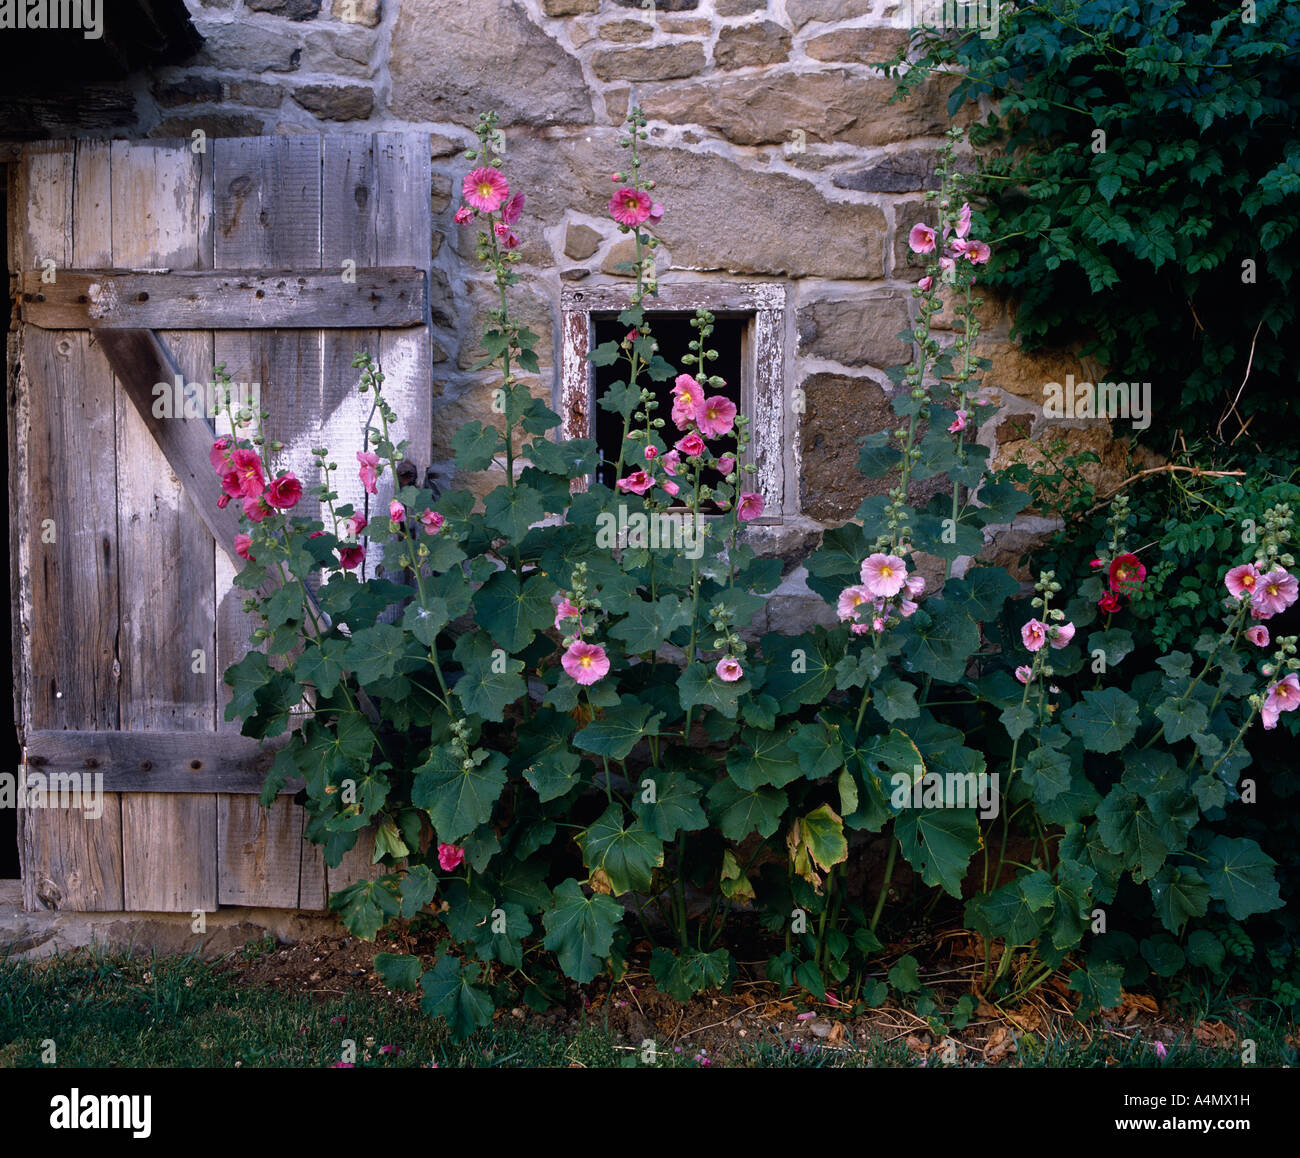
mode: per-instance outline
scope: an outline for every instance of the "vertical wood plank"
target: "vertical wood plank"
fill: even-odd
[[[205,667],[214,657],[214,553],[212,539],[121,385],[117,389],[118,533],[121,555],[122,728],[185,731],[210,730],[214,725],[212,673],[193,671],[192,651],[204,651]],[[112,143],[112,267],[201,268],[203,239],[211,217],[211,190],[204,188],[203,156],[181,145],[119,141]],[[217,906],[216,795],[128,793],[122,799],[124,894],[127,909],[163,911],[212,910]],[[213,352],[210,333],[163,333],[188,381],[206,381]]]
[[[305,813],[286,799],[276,801],[270,810],[263,809],[258,798],[250,795],[220,794],[217,798],[218,846],[220,853],[219,904],[298,908],[301,871],[301,851]]]

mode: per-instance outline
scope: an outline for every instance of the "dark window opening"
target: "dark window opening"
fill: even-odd
[[[690,323],[695,314],[686,312],[647,313],[648,321],[662,357],[675,369],[674,378],[655,383],[643,373],[638,382],[653,391],[659,404],[654,414],[666,423],[657,433],[668,449],[684,435],[671,421],[674,379],[676,374],[689,373],[698,378],[698,367],[683,360],[691,352],[690,345],[700,334]],[[706,347],[717,351],[717,358],[706,363],[706,373],[721,377],[726,383],[721,389],[705,388],[705,397],[721,394],[742,410],[742,376],[744,337],[750,320],[747,315],[716,315]],[[597,471],[597,481],[613,488],[623,426],[622,415],[595,406],[595,439],[604,463]],[[608,341],[620,342],[628,332],[613,313],[593,313],[593,347]],[[594,396],[598,401],[613,382],[627,379],[627,360],[621,359],[612,366],[595,367]],[[709,446],[715,455],[736,454],[735,434],[708,439]],[[704,485],[721,484],[722,476],[714,471],[705,471]],[[623,476],[638,468],[644,460],[624,461]],[[712,502],[702,504],[701,510],[717,510]]]

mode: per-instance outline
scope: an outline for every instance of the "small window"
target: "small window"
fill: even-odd
[[[726,381],[722,392],[750,419],[750,442],[743,459],[756,467],[744,486],[763,495],[765,512],[759,523],[780,523],[783,503],[786,394],[784,367],[785,289],[778,285],[660,285],[659,295],[644,300],[652,332],[665,359],[683,373],[694,369],[682,360],[698,333],[689,323],[701,307],[715,314],[714,328],[708,343],[719,355],[708,370]],[[618,313],[630,305],[630,288],[623,286],[565,287],[562,293],[563,329],[562,372],[557,401],[564,438],[593,438],[605,459],[617,460],[622,417],[595,405],[602,391],[620,377],[625,364],[599,368],[588,362],[587,353],[602,342],[622,339],[627,330],[617,322]],[[661,403],[658,414],[667,419],[671,409],[671,381],[655,383],[646,379],[643,384],[656,391]],[[601,467],[595,475],[603,485],[613,486],[613,465]],[[577,481],[575,489],[587,485],[587,479]]]

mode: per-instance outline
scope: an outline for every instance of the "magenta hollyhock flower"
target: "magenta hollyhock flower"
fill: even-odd
[[[234,538],[234,547],[237,555],[241,558],[247,561],[255,561],[254,557],[250,555],[251,541],[251,536],[245,533],[239,533]]]
[[[389,513],[390,520],[394,522],[401,522],[405,520],[406,516],[406,511],[404,505],[399,501],[395,499],[390,502]]]
[[[1061,649],[1067,646],[1074,636],[1076,629],[1074,624],[1067,622],[1050,629],[1049,634],[1050,646],[1054,649]]]
[[[426,533],[430,535],[434,535],[440,532],[444,524],[445,520],[443,515],[430,509],[426,509],[424,513],[419,516],[419,520],[422,524]]]
[[[492,212],[499,208],[509,195],[509,186],[503,174],[497,169],[490,167],[481,167],[468,173],[463,180],[462,193],[465,201],[474,208],[486,212]]]
[[[649,461],[658,457],[659,451],[654,445],[647,445],[644,450],[644,458]]]
[[[737,412],[736,405],[724,396],[716,395],[707,399],[701,406],[698,419],[699,429],[705,437],[710,438],[728,434],[733,428]]]
[[[1133,553],[1124,553],[1115,557],[1110,564],[1108,574],[1109,584],[1113,592],[1129,593],[1142,584],[1145,579],[1147,572],[1145,567]]]
[[[890,598],[897,594],[905,585],[907,573],[904,561],[899,557],[876,552],[866,558],[861,566],[861,580],[871,595],[882,598]]]
[[[958,238],[964,239],[968,236],[971,223],[972,212],[969,203],[964,203],[959,211],[955,228],[955,233]]]
[[[717,464],[717,469],[724,475],[730,474],[735,468],[736,462],[733,456],[728,455],[720,457]]]
[[[1039,651],[1047,641],[1046,625],[1036,619],[1031,619],[1022,628],[1022,640],[1026,648],[1033,653]]]
[[[741,679],[744,673],[741,664],[735,659],[731,657],[725,657],[718,662],[715,669],[716,673],[721,680],[728,683],[735,682]]]
[[[506,226],[511,226],[519,220],[525,204],[525,195],[522,191],[516,193],[503,207],[501,220]]]
[[[1154,1043],[1154,1051],[1158,1059],[1162,1061],[1166,1059],[1167,1055],[1167,1049],[1163,1042],[1158,1041]]]
[[[399,1055],[402,1051],[398,1046],[391,1044],[386,1044],[379,1047],[379,1053],[386,1054]]]
[[[986,243],[976,240],[970,240],[964,244],[963,256],[973,264],[978,265],[987,263],[991,255],[991,249]]]
[[[1102,610],[1108,613],[1113,613],[1121,610],[1121,605],[1118,596],[1112,592],[1108,592],[1097,602],[1097,606]]]
[[[656,202],[652,204],[650,213],[648,218],[648,222],[653,225],[657,225],[662,219],[665,212],[665,207],[661,204]]]
[[[1267,647],[1270,640],[1268,629],[1261,625],[1256,625],[1246,630],[1244,634],[1247,640],[1258,647]]]
[[[228,494],[222,493],[218,498],[217,503],[218,509],[224,509],[229,505],[230,497]]]
[[[904,585],[907,595],[914,600],[924,593],[926,585],[925,577],[917,573],[907,575]]]
[[[260,495],[255,497],[246,497],[243,501],[243,511],[245,516],[255,523],[259,523],[275,511],[268,505],[264,496]]]
[[[1095,558],[1090,561],[1089,566],[1094,569],[1102,568],[1106,565],[1101,558]]]
[[[1260,572],[1254,564],[1243,564],[1229,570],[1224,577],[1225,584],[1230,594],[1236,599],[1253,596],[1260,578]]]
[[[1028,684],[1032,673],[1032,668],[1028,665],[1021,665],[1015,669],[1015,676],[1017,680],[1023,684]]]
[[[649,195],[643,191],[626,187],[614,192],[609,201],[608,208],[611,215],[619,224],[630,227],[638,226],[651,216],[653,204]]]
[[[840,594],[837,601],[837,612],[841,620],[858,619],[858,609],[872,600],[872,594],[864,585],[853,585],[844,589]]]
[[[520,243],[518,238],[515,233],[512,231],[508,233],[503,242],[503,248],[509,251],[517,248]]]
[[[927,276],[920,279],[917,284],[919,289],[923,291],[929,291],[933,284],[933,279],[931,276]]]
[[[1280,713],[1294,710],[1300,703],[1300,678],[1293,672],[1268,688],[1261,714],[1264,728],[1269,731],[1276,727]]]
[[[564,630],[561,625],[564,620],[580,618],[580,609],[571,602],[567,596],[562,596],[556,610],[554,625],[556,631]]]
[[[744,492],[740,494],[737,506],[737,517],[740,522],[747,522],[759,518],[763,513],[765,504],[761,495],[753,492]]]
[[[693,431],[675,443],[675,448],[679,453],[688,457],[697,457],[704,454],[706,447],[703,439],[698,432]]]
[[[678,428],[683,430],[698,419],[700,411],[704,403],[703,392],[698,382],[689,374],[681,374],[676,379],[674,385],[674,400],[671,415],[673,421]]]
[[[340,559],[340,567],[345,571],[357,568],[365,557],[365,547],[357,545],[338,548]]]
[[[233,469],[239,480],[240,490],[237,496],[246,498],[260,496],[266,488],[260,458],[256,452],[248,449],[237,449],[232,452],[231,457]]]
[[[473,218],[474,212],[469,206],[462,206],[454,213],[454,220],[456,224],[461,225],[468,224]]]
[[[302,494],[302,487],[300,481],[291,473],[287,473],[274,479],[270,485],[267,497],[270,505],[282,509],[289,509],[296,505]]]
[[[509,228],[504,222],[499,221],[493,225],[493,232],[500,238],[505,238],[511,232]]]
[[[358,537],[368,524],[368,520],[360,512],[356,512],[347,519],[348,526],[353,537]]]
[[[670,451],[663,456],[662,463],[665,472],[671,476],[677,476],[677,468],[680,464],[681,458],[680,453],[675,449]]]
[[[637,470],[625,478],[617,480],[616,487],[625,493],[643,494],[653,486],[653,479],[643,470]]]
[[[949,433],[956,433],[965,430],[967,425],[967,411],[964,409],[958,409],[954,420],[947,429]]]
[[[360,479],[365,490],[371,494],[377,494],[377,470],[379,462],[377,452],[357,452],[357,459],[360,465],[359,470]]]
[[[223,474],[232,469],[229,451],[233,440],[228,436],[223,436],[214,442],[210,451],[209,457],[213,470],[219,474]]]
[[[926,254],[933,253],[936,247],[936,233],[933,228],[919,222],[910,229],[908,240],[910,249],[914,252],[920,254]]]
[[[230,470],[222,476],[222,487],[224,496],[228,497],[239,498],[243,497],[243,488],[244,484],[238,472],[234,470]]]
[[[440,867],[446,872],[454,871],[465,859],[465,848],[447,843],[440,843],[438,847],[438,859]]]
[[[1295,602],[1300,591],[1296,578],[1282,568],[1278,567],[1261,576],[1252,595],[1252,609],[1261,612],[1258,618],[1266,618],[1284,611]]]
[[[576,640],[565,652],[561,658],[561,663],[565,671],[580,685],[591,685],[609,673],[611,663],[602,647]]]

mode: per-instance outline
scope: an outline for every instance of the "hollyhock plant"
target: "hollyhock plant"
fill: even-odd
[[[242,498],[244,485],[239,473],[232,470],[222,476],[222,487],[225,498]]]
[[[605,651],[601,646],[576,641],[567,648],[561,659],[562,668],[579,684],[586,686],[593,684],[608,674],[611,664]]]
[[[749,522],[762,516],[764,509],[764,500],[760,494],[753,492],[745,492],[740,495],[736,510],[737,519],[742,522]]]
[[[1097,601],[1097,606],[1103,611],[1110,613],[1118,612],[1121,608],[1121,603],[1117,595],[1112,592],[1107,592],[1102,598]]]
[[[561,624],[567,619],[578,619],[581,614],[580,609],[571,602],[567,596],[562,595],[556,609],[554,624],[555,631],[563,631]]]
[[[861,567],[861,580],[870,594],[875,597],[891,598],[904,588],[907,575],[906,566],[903,560],[897,556],[876,552],[866,558]]]
[[[1017,680],[1023,684],[1028,684],[1032,674],[1032,668],[1028,665],[1020,665],[1015,670],[1015,676]]]
[[[680,465],[681,459],[680,453],[674,449],[665,454],[662,458],[662,464],[663,468],[668,475],[676,477],[677,473],[677,467]]]
[[[678,495],[680,490],[678,485],[669,479],[661,480],[660,486],[671,496],[674,497]]]
[[[504,225],[509,226],[516,224],[521,217],[525,202],[525,194],[521,191],[517,193],[502,207],[501,220]]]
[[[447,843],[439,843],[438,848],[438,862],[443,871],[448,872],[453,871],[461,865],[465,858],[465,848]]]
[[[647,445],[644,450],[644,456],[647,461],[651,461],[658,457],[660,451],[653,445]]]
[[[617,480],[616,484],[617,488],[625,493],[643,494],[655,484],[652,478],[645,470],[638,470],[624,478]]]
[[[463,180],[462,193],[464,199],[472,208],[485,212],[493,212],[498,209],[509,195],[509,187],[505,177],[499,170],[489,167],[480,167],[467,174]]]
[[[954,421],[949,425],[947,429],[949,433],[956,433],[965,430],[967,425],[967,411],[963,409],[957,409]]]
[[[1021,632],[1023,645],[1031,652],[1036,652],[1042,649],[1048,638],[1046,625],[1037,619],[1030,619],[1022,628]]]
[[[962,255],[970,262],[975,265],[985,264],[990,260],[991,250],[987,243],[977,240],[970,240],[964,244]]]
[[[920,573],[913,573],[906,576],[904,586],[908,597],[914,600],[924,593],[926,586],[926,580]]]
[[[716,395],[707,399],[700,408],[698,423],[700,431],[707,439],[727,434],[733,429],[737,411],[736,405],[724,396]]]
[[[735,457],[727,455],[718,459],[717,466],[718,471],[725,476],[730,474],[735,470],[736,462]]]
[[[436,535],[442,530],[445,520],[443,515],[430,509],[426,509],[418,518],[423,526],[425,532],[430,535]]]
[[[243,501],[243,511],[245,516],[255,523],[259,523],[276,512],[267,504],[265,495],[259,495],[255,497],[246,497]]]
[[[1225,584],[1231,596],[1237,600],[1253,597],[1260,578],[1260,572],[1254,564],[1243,564],[1229,570],[1224,577]]]
[[[215,441],[212,446],[209,457],[212,468],[219,474],[223,474],[233,469],[230,457],[230,450],[232,443],[230,436],[223,436]]]
[[[247,561],[254,561],[254,557],[250,554],[250,550],[252,541],[250,535],[246,533],[240,533],[235,535],[234,540],[234,547],[237,555],[241,558]]]
[[[300,499],[302,494],[301,482],[290,472],[273,479],[268,490],[267,499],[271,506],[282,509],[290,509],[296,505]]]
[[[1296,578],[1281,568],[1275,568],[1259,577],[1251,598],[1252,612],[1258,612],[1257,618],[1268,618],[1285,610],[1296,602],[1299,589]]]
[[[635,227],[643,223],[652,215],[653,203],[649,195],[643,191],[631,188],[622,188],[611,196],[608,207],[611,216],[622,226]]]
[[[718,662],[715,669],[717,675],[723,682],[734,683],[741,679],[744,674],[742,666],[734,657],[725,657]]]
[[[358,537],[368,524],[366,517],[359,512],[355,512],[347,520],[348,527],[351,537],[355,538]]]
[[[908,240],[910,249],[914,252],[920,254],[927,254],[935,252],[936,246],[936,233],[933,228],[922,223],[916,223],[910,230]]]
[[[958,238],[963,239],[967,238],[971,224],[972,211],[969,203],[964,203],[960,209],[954,229],[955,234]]]
[[[918,280],[917,288],[924,292],[931,290],[933,283],[933,276],[926,276]]]
[[[1260,714],[1265,730],[1272,730],[1276,728],[1280,713],[1295,710],[1300,704],[1300,678],[1293,672],[1268,687]]]
[[[377,454],[373,452],[357,452],[356,456],[359,464],[359,476],[366,493],[377,494],[377,484],[379,460]]]

